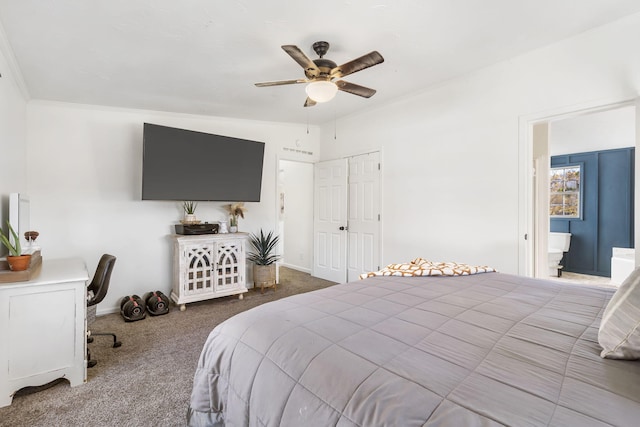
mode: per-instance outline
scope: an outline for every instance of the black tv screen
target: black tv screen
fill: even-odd
[[[265,143],[247,140],[145,123],[144,128],[143,153],[142,200],[223,201],[237,201],[256,202],[260,200],[264,151]]]

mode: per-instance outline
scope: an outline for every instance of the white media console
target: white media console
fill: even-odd
[[[174,241],[173,284],[171,295],[172,300],[179,305],[183,312],[186,308],[185,304],[198,301],[232,295],[238,295],[241,300],[244,293],[248,291],[246,284],[246,249],[247,233],[230,233],[226,234],[180,235],[172,235]]]

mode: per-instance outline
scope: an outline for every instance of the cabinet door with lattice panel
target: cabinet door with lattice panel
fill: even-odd
[[[183,280],[183,289],[184,295],[195,295],[199,294],[212,293],[214,288],[214,280],[215,244],[198,244],[196,245],[188,245],[184,246],[184,253],[182,260],[186,263],[185,268],[181,269],[184,275]]]
[[[217,257],[216,272],[215,291],[219,292],[227,290],[234,289],[244,286],[245,282],[245,265],[244,240],[235,240],[231,241],[217,242]]]

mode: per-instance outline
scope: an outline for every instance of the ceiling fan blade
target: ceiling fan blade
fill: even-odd
[[[308,82],[308,80],[304,79],[297,79],[295,80],[273,81],[269,82],[265,82],[255,83],[255,86],[260,87],[276,86],[281,85],[304,83]]]
[[[362,97],[369,98],[375,94],[376,90],[359,85],[347,82],[343,80],[340,80],[335,82],[339,90],[360,96]]]
[[[305,102],[304,107],[310,107],[316,105],[316,101],[315,101],[310,98],[308,96]]]
[[[300,65],[308,72],[314,72],[314,76],[320,73],[320,71],[314,62],[300,50],[297,46],[293,45],[283,45],[282,48],[286,52]]]
[[[384,62],[384,59],[377,51],[373,51],[369,53],[332,69],[330,75],[333,77],[342,77]]]

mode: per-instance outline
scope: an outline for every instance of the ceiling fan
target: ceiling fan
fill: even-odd
[[[296,45],[282,45],[282,49],[294,59],[297,63],[303,67],[306,78],[300,79],[255,83],[259,87],[263,87],[304,83],[308,83],[306,88],[307,98],[303,107],[309,107],[321,102],[326,102],[332,99],[339,90],[367,98],[376,94],[376,90],[341,80],[333,81],[383,62],[385,60],[376,50],[339,66],[334,62],[324,57],[330,46],[327,41],[319,41],[312,44],[313,49],[320,58],[311,60]]]

